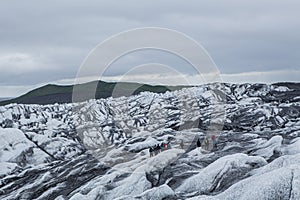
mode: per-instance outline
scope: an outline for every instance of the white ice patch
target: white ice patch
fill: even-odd
[[[158,187],[155,187],[149,190],[148,190],[137,196],[136,197],[136,198],[141,199],[154,200],[163,199],[167,197],[172,197],[176,194],[174,192],[168,185],[165,184]]]
[[[300,154],[295,154],[297,155],[285,155],[278,158],[274,160],[270,163],[260,168],[256,169],[254,169],[251,173],[251,174],[256,175],[261,175],[269,172],[280,168],[282,167],[286,167],[296,164],[294,165],[300,164]]]
[[[222,176],[223,176],[232,171],[236,170],[240,168],[245,168],[252,169],[251,163],[259,166],[262,166],[268,164],[263,158],[255,156],[249,156],[245,154],[234,154],[232,155],[225,156],[217,160],[203,169],[197,174],[189,178],[183,182],[184,183],[175,189],[176,193],[191,193],[196,192],[203,193],[208,192],[212,189],[213,185],[218,185],[218,181],[222,180]]]
[[[277,135],[279,136],[274,136],[266,142],[263,144],[256,147],[254,147],[259,149],[252,153],[252,155],[256,155],[261,156],[268,159],[269,158],[273,155],[275,149],[276,150],[280,150],[282,143],[283,139],[282,136],[281,136]]]
[[[16,158],[22,153],[34,145],[25,137],[25,136],[23,132],[18,129],[10,128],[5,128],[7,129],[0,128],[0,139],[1,137],[0,144],[0,162],[16,162]]]
[[[292,143],[288,145],[284,148],[283,152],[286,154],[291,155],[300,153],[300,138],[296,138],[290,142]]]
[[[222,199],[229,200],[244,199],[242,200],[265,199],[287,199],[296,200],[300,199],[300,191],[299,187],[300,179],[300,170],[299,165],[292,165],[288,167],[283,167],[276,170],[273,170],[267,173],[262,174],[258,176],[252,176],[238,182],[223,192],[215,196],[199,196],[188,199],[191,200],[196,200],[200,199],[213,200],[218,200]]]
[[[16,167],[17,167],[19,166],[15,163],[4,162],[0,162],[0,177],[1,177],[8,174],[12,173]],[[0,182],[1,184],[1,180]]]

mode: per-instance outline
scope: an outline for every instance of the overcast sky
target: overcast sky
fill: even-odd
[[[202,1],[196,0],[183,1],[175,0],[159,0],[155,1],[127,0],[122,1],[106,0],[89,1],[69,0],[25,0],[1,0],[0,12],[0,97],[17,96],[33,88],[50,82],[61,83],[67,83],[75,77],[80,66],[84,59],[95,46],[112,35],[129,29],[143,27],[162,27],[176,30],[188,35],[203,45],[215,62],[225,82],[265,82],[269,83],[279,81],[300,81],[300,1],[252,0],[245,1],[237,0],[226,0],[221,1],[211,0]],[[177,70],[186,69],[187,74],[191,72],[186,63],[177,57],[164,52],[150,50],[142,52],[135,52],[122,58],[112,65],[105,75],[114,80],[132,68],[147,63],[160,63],[173,67]]]

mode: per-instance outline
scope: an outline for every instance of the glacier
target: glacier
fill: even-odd
[[[149,92],[145,92],[127,97],[100,99],[93,99],[83,102],[45,105],[25,104],[11,104],[0,107],[0,199],[104,199],[255,199],[300,199],[300,86],[291,86],[287,84],[242,84],[214,83],[158,94]],[[169,142],[170,148],[161,150],[154,156],[150,157],[149,148]],[[218,138],[216,145],[212,145],[211,134]],[[210,141],[208,146],[203,145],[206,137]],[[197,148],[197,139],[202,142],[201,148]]]

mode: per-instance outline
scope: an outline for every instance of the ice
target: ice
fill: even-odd
[[[290,165],[292,166],[280,168],[258,176],[253,176],[240,181],[229,188],[225,191],[215,196],[199,196],[190,198],[190,200],[203,199],[217,200],[221,199],[228,200],[244,199],[242,200],[263,199],[287,199],[296,200],[300,199],[299,187],[300,175],[300,170],[299,165]]]
[[[120,199],[185,199],[191,197],[195,199],[299,199],[299,154],[300,106],[298,90],[274,85],[258,84],[219,84],[210,84],[157,94],[147,92],[127,97],[100,99],[76,103],[45,105],[34,105],[12,104],[0,108],[0,178],[0,199],[96,199],[101,200]],[[211,151],[196,147],[197,138],[202,139],[216,133],[218,140],[216,147]],[[163,142],[171,142],[172,148],[150,157],[148,148]]]
[[[105,191],[103,187],[95,187],[97,188],[93,188],[89,193],[85,195],[80,193],[76,193],[75,195],[70,198],[70,200],[81,200],[85,199],[92,200],[96,200],[100,195],[102,193]]]
[[[147,172],[158,170],[162,170],[163,168],[167,166],[173,161],[178,158],[177,157],[183,153],[184,153],[184,150],[180,149],[169,149],[171,150],[167,150],[160,153],[156,156],[153,157],[149,159],[147,164],[145,165],[147,166],[146,169]]]
[[[255,166],[262,166],[267,164],[263,158],[255,156],[249,156],[245,154],[234,154],[232,155],[224,156],[206,167],[206,168],[202,169],[199,173],[189,178],[181,185],[176,189],[176,193],[194,193],[192,192],[204,193],[217,189],[221,181],[231,174],[233,174],[241,169],[250,170]]]
[[[283,139],[282,136],[275,136],[263,144],[261,145],[257,145],[259,146],[255,147],[259,149],[252,153],[254,155],[258,155],[268,159],[269,158],[273,155],[275,149],[280,151],[280,147],[281,149]]]
[[[291,155],[300,153],[300,138],[298,137],[291,141],[291,144],[287,145],[283,150],[284,153],[287,154]]]
[[[168,197],[169,198],[174,198],[175,193],[174,192],[168,185],[165,184],[158,187],[155,187],[149,190],[148,190],[137,196],[136,195],[137,199],[150,200],[164,199]]]
[[[145,141],[141,142],[138,142],[131,145],[127,145],[129,146],[129,151],[139,151],[146,148],[153,147],[158,144],[160,143],[155,139],[151,137],[148,137]]]
[[[291,90],[287,87],[281,86],[278,87],[273,90],[281,92],[285,92]]]
[[[0,177],[3,177],[5,175],[10,174],[19,166],[15,163],[3,162],[0,162]]]
[[[105,197],[105,199],[113,199],[122,196],[127,195],[131,196],[135,196],[142,193],[147,190],[151,188],[151,184],[147,179],[145,173],[145,166],[140,166],[142,167],[137,168],[129,177],[125,179],[120,183],[118,183],[119,185],[108,193],[109,194],[104,195]]]
[[[256,169],[251,172],[251,174],[256,175],[261,175],[280,168],[283,167],[287,167],[291,165],[296,165],[300,163],[300,154],[295,154],[297,155],[285,155],[276,159],[270,163],[260,168]]]
[[[29,150],[33,145],[25,136],[23,132],[17,129],[13,128],[5,128],[7,129],[0,128],[0,139],[1,137],[0,144],[0,162],[18,162],[17,159],[23,152]]]

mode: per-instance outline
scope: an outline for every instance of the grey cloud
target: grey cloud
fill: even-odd
[[[160,1],[143,1],[133,0],[121,1],[103,0],[81,1],[59,0],[47,1],[31,0],[25,1],[5,0],[0,3],[0,55],[13,54],[19,53],[29,55],[35,58],[42,58],[35,60],[34,66],[26,67],[29,63],[24,62],[24,68],[17,75],[8,71],[18,69],[19,64],[14,66],[15,62],[7,63],[0,61],[0,68],[10,68],[4,73],[0,74],[0,85],[37,84],[44,80],[51,81],[75,76],[79,66],[90,50],[97,44],[113,34],[132,28],[147,26],[157,26],[175,29],[193,37],[205,47],[215,61],[222,73],[237,73],[255,71],[262,71],[286,69],[299,69],[300,43],[300,14],[298,10],[300,6],[300,2],[291,0],[283,1],[266,0],[240,1],[236,0],[220,1],[200,1],[196,0],[186,1],[176,1],[172,0]],[[113,65],[107,75],[118,75],[136,65],[152,61],[164,63],[180,70],[184,65],[187,73],[192,73],[182,60],[163,54],[151,54],[147,53],[133,53],[130,59],[126,57]]]

